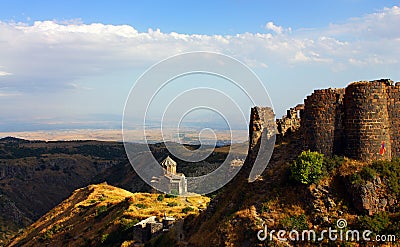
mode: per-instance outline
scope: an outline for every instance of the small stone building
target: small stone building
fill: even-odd
[[[161,233],[167,231],[174,225],[175,219],[176,218],[164,216],[161,221],[162,222],[158,221],[157,220],[156,216],[152,216],[143,220],[133,226],[133,239],[140,242],[144,243],[155,237]]]
[[[160,164],[164,169],[165,172],[163,176],[157,177],[153,177],[152,179],[152,183],[156,183],[161,184],[165,188],[167,188],[167,191],[172,194],[174,193],[178,193],[179,195],[183,195],[187,193],[187,180],[184,174],[182,173],[177,173],[176,171],[177,163],[169,156],[167,156]]]
[[[165,169],[166,169],[166,174],[176,174],[176,169],[177,163],[171,158],[169,157],[171,156],[167,156],[167,158],[166,158],[161,162],[161,166]]]

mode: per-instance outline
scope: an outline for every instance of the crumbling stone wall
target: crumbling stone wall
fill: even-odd
[[[250,117],[249,130],[249,141],[248,158],[252,161],[254,161],[258,154],[260,147],[261,136],[265,134],[268,139],[272,136],[276,134],[275,115],[271,107],[262,107],[256,106],[251,109]]]
[[[346,89],[331,89],[315,90],[313,94],[309,96],[305,99],[304,112],[301,117],[301,125],[300,129],[304,144],[305,149],[309,149],[320,152],[328,156],[337,155],[344,155],[354,159],[365,160],[388,159],[395,157],[400,156],[400,84],[393,85],[393,81],[385,79],[368,82],[364,81],[351,83]],[[382,156],[379,152],[383,141],[385,144],[386,151]]]
[[[296,132],[300,127],[300,117],[303,113],[304,109],[304,104],[300,104],[295,107],[291,108],[287,110],[287,114],[280,119],[277,119],[276,123],[277,125],[277,132],[283,136]]]

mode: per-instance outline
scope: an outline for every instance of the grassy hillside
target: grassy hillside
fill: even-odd
[[[0,244],[17,232],[39,218],[66,198],[76,189],[92,184],[101,183],[105,181],[109,184],[134,192],[150,192],[150,188],[133,170],[126,156],[123,144],[116,142],[86,141],[30,141],[9,137],[0,140]],[[178,163],[178,172],[182,172],[188,176],[195,176],[208,173],[216,168],[225,158],[228,147],[219,147],[206,161],[199,163],[190,163],[175,159]],[[157,160],[161,160],[169,154],[164,144],[160,143],[148,146]],[[234,151],[242,155],[245,151],[246,145],[235,144]],[[146,146],[140,144],[131,144],[138,153],[144,150]]]
[[[132,193],[122,189],[105,184],[99,184],[97,185],[91,185],[74,191],[70,197],[54,208],[26,229],[11,242],[10,246],[102,246],[106,245],[111,246],[118,246],[135,243],[132,239],[132,226],[141,220],[151,216],[161,217],[165,214],[179,219],[191,214],[198,214],[200,209],[205,209],[209,201],[208,197],[196,196],[185,199],[176,197],[164,198],[158,194],[140,193]]]
[[[337,229],[336,224],[339,219],[345,219],[349,226],[345,229],[372,230],[372,239],[377,235],[396,235],[397,242],[379,243],[385,246],[397,246],[400,235],[400,210],[398,202],[400,197],[398,187],[400,179],[400,161],[364,163],[339,157],[324,159],[321,177],[317,182],[310,184],[304,184],[294,181],[291,177],[290,167],[294,160],[301,151],[301,146],[296,142],[283,142],[276,145],[272,159],[267,169],[259,179],[252,183],[248,183],[247,179],[249,171],[246,163],[236,178],[224,187],[210,203],[209,207],[197,217],[185,222],[186,240],[190,246],[361,246],[366,246],[366,242],[351,242],[322,240],[314,242],[279,241],[276,236],[271,240],[261,241],[257,239],[257,232],[262,229],[264,224],[271,230],[314,230],[319,234],[330,227]],[[364,202],[360,208],[358,201]],[[174,238],[170,235],[164,238]]]

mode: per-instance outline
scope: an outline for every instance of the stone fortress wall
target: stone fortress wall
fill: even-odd
[[[269,139],[272,135],[276,134],[275,117],[272,107],[262,107],[256,106],[251,108],[249,128],[249,139],[248,156],[247,158],[254,162],[257,156],[260,149],[261,137],[265,135]],[[264,151],[266,150],[261,150]]]
[[[277,121],[277,128],[280,134],[284,135],[287,129],[299,130],[304,148],[320,152],[328,156],[343,155],[353,159],[364,160],[389,159],[400,156],[400,84],[387,79],[382,79],[369,82],[365,81],[350,83],[345,89],[328,89],[316,90],[304,100],[304,108],[300,105],[288,111],[288,115]],[[379,152],[383,141],[385,145],[386,151],[382,156]]]

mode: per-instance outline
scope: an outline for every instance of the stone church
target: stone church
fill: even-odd
[[[169,156],[167,156],[160,164],[164,169],[164,175],[159,177],[153,177],[152,179],[152,183],[155,183],[162,184],[164,188],[167,188],[167,191],[172,194],[176,194],[183,195],[187,193],[187,180],[184,174],[182,173],[177,173],[176,171],[177,163]]]

